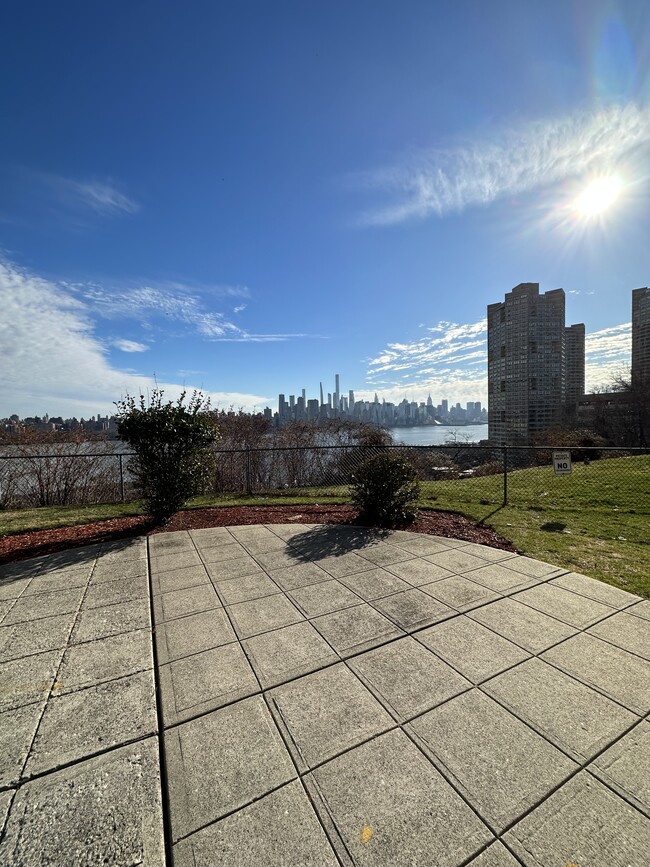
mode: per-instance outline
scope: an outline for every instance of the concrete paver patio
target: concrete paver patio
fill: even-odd
[[[648,602],[616,588],[529,558],[451,539],[332,525],[267,525],[193,530],[80,548],[0,568],[0,862],[4,865],[248,865],[394,867],[398,865],[640,867],[650,864],[650,621]]]

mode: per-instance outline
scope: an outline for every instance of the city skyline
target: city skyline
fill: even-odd
[[[432,3],[355,0],[348,4],[265,4],[251,0],[225,7],[199,0],[189,8],[147,0],[106,13],[96,4],[82,4],[66,17],[48,2],[8,8],[4,26],[13,36],[0,56],[0,97],[6,122],[0,144],[0,414],[110,414],[115,400],[160,386],[174,399],[184,387],[202,389],[216,405],[262,409],[297,380],[314,395],[324,371],[337,371],[359,399],[425,402],[429,393],[461,402],[487,402],[485,307],[521,281],[566,292],[566,322],[585,322],[587,390],[604,385],[631,359],[630,291],[649,284],[646,239],[650,233],[650,7],[645,0],[594,1],[577,7],[556,0]]]

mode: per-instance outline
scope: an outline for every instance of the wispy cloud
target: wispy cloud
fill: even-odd
[[[40,193],[51,206],[78,217],[84,214],[92,214],[103,217],[115,217],[135,214],[140,208],[139,203],[125,193],[120,184],[110,179],[99,180],[95,179],[87,179],[81,180],[50,173],[26,171],[22,175],[37,196],[40,188]]]
[[[0,381],[4,384],[0,393],[0,417],[16,412],[24,416],[43,413],[85,416],[114,411],[113,402],[126,393],[146,392],[156,386],[155,377],[113,367],[109,361],[107,345],[96,335],[92,307],[77,293],[73,294],[68,286],[48,280],[6,261],[0,261],[0,297],[2,301],[2,315],[0,319]],[[206,390],[214,405],[251,408],[264,406],[270,399],[265,396],[235,392],[218,392]],[[158,381],[158,385],[174,400],[184,389],[185,385]]]
[[[425,328],[425,336],[410,342],[391,343],[375,357],[367,360],[366,389],[357,390],[361,399],[377,391],[388,400],[400,401],[406,396],[413,400],[424,400],[430,392],[436,402],[444,398],[462,401],[485,401],[487,393],[486,364],[486,342],[487,322],[483,319],[473,323],[462,324],[443,321]]]
[[[145,285],[118,288],[97,283],[93,284],[67,284],[69,289],[100,315],[109,319],[135,319],[145,329],[180,327],[190,329],[205,339],[212,341],[245,342],[275,342],[293,339],[318,336],[301,333],[252,333],[236,324],[223,312],[208,309],[209,302],[230,297],[249,297],[250,293],[246,286],[228,286],[194,287],[179,283],[164,284],[159,286]],[[247,305],[242,305],[235,310],[243,311]]]
[[[240,306],[236,306],[233,310],[233,313],[236,314],[241,312],[246,309],[246,305],[238,305]]]
[[[626,323],[586,334],[585,341],[585,357],[586,391],[590,392],[597,387],[608,387],[612,382],[614,376],[629,368],[631,361],[631,323]]]
[[[80,203],[90,208],[98,214],[109,216],[123,214],[132,214],[139,210],[139,204],[119,190],[109,182],[100,182],[96,181],[80,182],[64,180],[71,193],[77,197]]]
[[[630,104],[580,112],[561,118],[521,122],[483,139],[411,153],[398,165],[355,175],[354,182],[368,190],[391,195],[393,202],[366,211],[360,219],[363,224],[388,225],[411,219],[462,211],[468,207],[488,204],[502,197],[523,193],[535,188],[594,171],[611,170],[621,158],[637,147],[650,144],[650,107]]]
[[[137,353],[146,351],[149,347],[145,344],[136,341],[125,339],[117,339],[113,341],[113,345],[118,349],[126,353]]]

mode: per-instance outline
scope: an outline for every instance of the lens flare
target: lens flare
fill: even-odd
[[[574,201],[574,208],[582,217],[593,217],[601,214],[609,208],[619,196],[623,186],[622,180],[617,176],[611,176],[598,178],[592,181]]]

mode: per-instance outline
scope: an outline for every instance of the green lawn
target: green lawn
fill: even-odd
[[[508,476],[509,504],[503,507],[503,477],[497,476],[422,483],[422,507],[456,512],[484,523],[508,538],[524,553],[594,577],[650,598],[650,455],[594,461],[589,466],[575,465],[571,476],[559,477],[546,467],[514,471]],[[139,514],[142,510],[139,503],[79,507],[58,507],[0,512],[0,535],[86,523],[92,521]],[[288,504],[332,504],[349,502],[345,488],[335,487],[308,489],[265,496],[224,496],[217,498],[196,498],[189,507]]]

